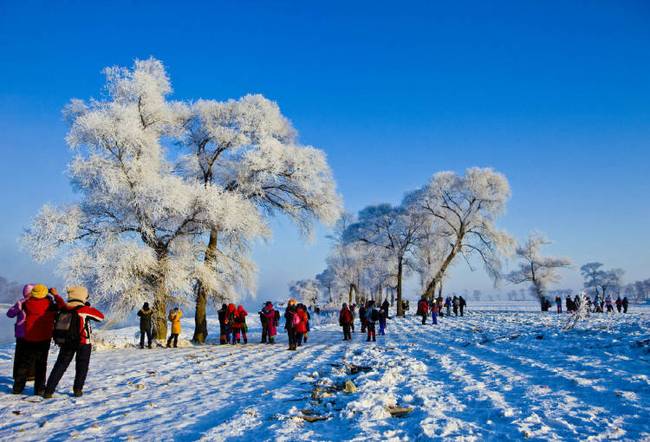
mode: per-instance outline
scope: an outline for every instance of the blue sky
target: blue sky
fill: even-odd
[[[59,111],[70,98],[98,96],[103,82],[100,70],[109,65],[131,65],[134,58],[157,57],[167,66],[177,98],[235,98],[247,93],[261,93],[277,102],[299,131],[302,141],[326,150],[348,210],[356,211],[369,203],[398,202],[406,191],[422,185],[436,171],[489,165],[509,176],[514,196],[500,225],[522,239],[530,229],[539,229],[556,241],[548,252],[569,256],[578,264],[594,259],[627,270],[626,281],[650,277],[650,245],[647,228],[650,212],[650,4],[641,1],[483,2],[253,2],[37,2],[0,0],[0,211],[0,274],[19,281],[51,278],[51,266],[38,266],[18,250],[16,239],[43,202],[66,202],[74,197],[63,172],[70,156],[64,141],[66,130]],[[321,228],[314,244],[304,244],[287,221],[277,220],[273,242],[256,247],[261,298],[284,297],[288,281],[313,275],[323,268],[328,245]],[[485,275],[459,266],[453,270],[450,289],[490,289]],[[563,286],[579,286],[577,271],[566,272]]]

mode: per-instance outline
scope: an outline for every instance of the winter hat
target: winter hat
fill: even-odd
[[[32,289],[34,288],[35,284],[26,284],[23,289],[23,296],[24,298],[28,298],[31,294]]]
[[[88,291],[85,287],[81,286],[72,286],[67,289],[68,299],[69,302],[75,300],[84,303],[88,300]]]
[[[41,284],[37,284],[32,288],[31,292],[31,296],[35,298],[40,299],[44,298],[46,297],[48,293],[48,289],[45,285]]]

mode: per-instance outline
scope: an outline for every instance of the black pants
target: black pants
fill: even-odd
[[[77,346],[61,347],[56,361],[48,379],[45,391],[47,395],[55,392],[57,386],[67,369],[73,358],[75,359],[75,375],[73,387],[73,392],[82,391],[87,376],[92,348],[91,344],[85,344]]]
[[[295,335],[295,342],[297,346],[301,346],[303,340],[304,335],[305,334],[296,332]]]
[[[292,328],[288,328],[287,331],[288,338],[289,344],[289,348],[295,348],[297,344],[297,337],[294,329]]]
[[[367,326],[367,341],[374,341],[376,340],[375,323],[370,321],[368,321]]]
[[[460,316],[464,316],[464,307],[460,306],[462,307],[459,307],[460,312]]]
[[[220,344],[227,344],[228,342],[228,330],[226,325],[221,323],[220,324]]]
[[[422,314],[422,324],[426,324],[427,315],[426,314]]]
[[[167,342],[166,346],[169,347],[171,346],[172,340],[174,348],[177,348],[178,338],[179,334],[176,334],[172,333],[168,339]]]
[[[351,331],[351,327],[349,324],[345,324],[341,327],[343,327],[344,340],[351,340],[352,338]]]
[[[45,388],[48,354],[50,346],[50,340],[38,342],[32,342],[21,340],[22,344],[20,350],[16,348],[16,359],[15,364],[13,393],[22,393],[28,378],[33,369],[34,375],[34,394],[42,394]]]
[[[152,331],[150,330],[141,330],[140,333],[140,347],[144,349],[145,336],[146,334],[148,345],[150,349],[152,346]]]
[[[263,325],[262,328],[261,343],[267,343],[268,329],[266,325]]]

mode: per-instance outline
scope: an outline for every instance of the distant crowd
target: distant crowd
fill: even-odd
[[[629,302],[627,296],[621,298],[620,295],[614,301],[608,293],[605,297],[597,294],[592,298],[587,295],[571,297],[567,295],[565,299],[565,308],[567,313],[577,312],[583,303],[586,307],[587,311],[595,313],[614,313],[615,309],[619,313],[628,313]],[[556,296],[555,301],[557,313],[563,313],[563,304],[561,296]],[[546,311],[550,306],[548,304]]]

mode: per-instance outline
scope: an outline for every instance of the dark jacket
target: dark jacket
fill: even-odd
[[[153,309],[140,309],[137,314],[140,319],[140,331],[147,332],[152,330],[152,319]]]

